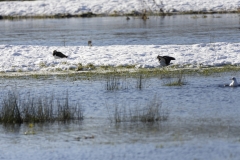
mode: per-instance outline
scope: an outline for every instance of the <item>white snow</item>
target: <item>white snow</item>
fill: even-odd
[[[171,63],[178,65],[191,65],[195,66],[200,64],[205,65],[216,66],[228,64],[238,65],[240,63],[239,52],[239,43],[222,42],[220,43],[197,44],[191,45],[140,45],[130,46],[126,45],[122,46],[94,46],[90,48],[86,46],[77,47],[73,46],[62,47],[58,46],[54,46],[48,47],[44,46],[24,45],[14,46],[10,44],[0,44],[0,71],[4,72],[9,71],[42,71],[60,69],[66,70],[70,68],[75,68],[78,63],[86,64],[91,63],[96,66],[107,65],[117,66],[122,65],[135,65],[138,67],[148,68],[160,66],[156,59],[157,55],[168,55],[176,58],[176,60]],[[17,15],[21,16],[42,15],[52,15],[60,13],[64,13],[77,14],[91,11],[91,12],[99,14],[105,13],[108,14],[115,12],[128,13],[134,11],[132,10],[141,11],[147,7],[157,11],[159,7],[163,7],[165,11],[170,12],[174,10],[181,11],[227,11],[233,11],[238,9],[240,4],[240,0],[220,0],[216,1],[206,0],[196,1],[190,0],[170,0],[162,1],[158,0],[154,1],[150,0],[145,1],[135,0],[93,0],[89,1],[83,0],[43,0],[41,1],[16,1],[0,2],[0,15],[5,16],[10,16]],[[52,55],[52,51],[57,49],[70,57],[67,59],[55,60]]]
[[[136,65],[136,67],[149,68],[158,67],[160,62],[156,59],[157,55],[167,55],[177,58],[172,63],[179,66],[188,65],[196,66],[200,64],[204,66],[216,66],[228,64],[235,65],[240,65],[240,56],[239,51],[240,43],[221,42],[221,43],[198,44],[190,45],[123,45],[101,46],[95,46],[91,47],[85,46],[50,46],[52,47],[44,46],[20,45],[16,46],[10,45],[0,45],[0,71],[4,72],[15,71],[49,71],[58,69],[67,70],[70,68],[76,68],[79,63],[86,65],[90,63],[96,66],[104,66],[108,65],[112,66],[129,65]],[[55,59],[51,53],[56,49],[69,56],[69,58]]]
[[[101,46],[54,46],[22,45],[0,44],[0,72],[31,71],[43,71],[76,69],[79,63],[86,64],[91,63],[96,66],[107,65],[117,66],[122,65],[134,65],[145,68],[158,67],[160,62],[156,59],[157,55],[168,55],[176,58],[176,60],[171,62],[175,65],[190,65],[194,66],[203,65],[217,66],[227,64],[240,65],[240,43],[224,42],[217,42],[215,43],[205,43],[189,45],[123,45]],[[239,138],[236,133],[235,138],[211,137],[210,135],[205,137],[197,136],[188,140],[156,141],[147,143],[135,142],[134,139],[128,143],[115,142],[101,143],[94,144],[90,143],[82,144],[73,141],[69,135],[71,128],[63,133],[67,137],[66,141],[57,139],[49,139],[50,133],[41,133],[47,135],[21,135],[22,130],[17,133],[1,132],[0,145],[0,159],[87,159],[85,160],[97,159],[168,159],[239,159],[240,155],[240,147]],[[240,5],[239,0],[155,0],[155,4],[153,0],[47,0],[40,0],[36,1],[9,1],[0,2],[0,16],[24,16],[66,14],[80,14],[88,12],[92,12],[97,14],[130,13],[133,11],[140,11],[150,8],[154,12],[158,12],[161,7],[165,12],[200,11],[237,11]],[[66,59],[55,59],[52,55],[53,50],[58,50],[70,57]],[[205,113],[212,114],[210,107]],[[143,136],[142,138],[151,138],[151,132],[147,137]],[[183,107],[186,102],[178,103]],[[91,92],[96,92],[96,88],[92,88]],[[123,136],[113,132],[114,136]],[[232,113],[224,116],[232,117]],[[77,130],[78,135],[83,130]],[[205,98],[200,100],[206,103]],[[54,133],[53,136],[58,136],[58,133]],[[149,95],[153,93],[149,90]],[[232,105],[231,109],[235,111]],[[222,121],[226,120],[223,117]],[[38,141],[41,141],[40,146]],[[186,135],[179,135],[183,137]]]
[[[125,13],[132,13],[132,11],[137,11],[141,12],[145,9],[158,13],[161,7],[165,12],[169,12],[198,11],[236,11],[239,7],[240,3],[239,0],[218,0],[216,1],[210,0],[154,0],[120,0],[39,0],[35,1],[22,1],[0,2],[0,15],[5,16],[24,16],[45,15],[66,14],[74,14],[72,15],[80,14],[88,12],[92,12],[96,14],[112,14],[117,12],[118,14]]]

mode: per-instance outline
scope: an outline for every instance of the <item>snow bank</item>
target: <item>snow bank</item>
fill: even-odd
[[[177,59],[171,62],[175,65],[199,65],[197,64],[216,66],[228,64],[236,65],[240,64],[240,43],[229,43],[224,43],[197,44],[191,45],[133,45],[95,46],[91,47],[85,46],[68,46],[64,47],[54,46],[50,47],[46,46],[18,45],[20,46],[6,45],[0,45],[0,71],[42,71],[59,69],[64,70],[72,69],[76,68],[79,63],[86,65],[90,63],[96,66],[104,66],[109,65],[113,66],[128,65],[135,65],[144,68],[158,67],[160,62],[156,59],[157,55],[167,55],[175,57]],[[69,56],[69,58],[55,59],[52,55],[53,50],[57,50]]]
[[[51,0],[39,0],[35,1],[18,1],[0,2],[0,15],[5,16],[26,16],[45,15],[66,14],[79,15],[88,12],[92,12],[96,14],[112,14],[117,13],[119,14],[130,13],[133,11],[139,11],[141,12],[145,9],[158,13],[161,7],[165,12],[172,12],[195,11],[209,12],[212,11],[235,11],[239,8],[240,4],[239,0],[219,0],[215,1],[209,0],[173,0],[144,0],[146,1],[138,0],[87,0]]]

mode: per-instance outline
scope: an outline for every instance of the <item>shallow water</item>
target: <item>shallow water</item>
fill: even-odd
[[[136,87],[138,83],[136,79],[120,79],[118,83],[119,89],[114,91],[110,91],[106,89],[107,79],[97,80],[74,80],[70,78],[63,79],[59,79],[56,77],[52,77],[48,79],[1,79],[0,82],[1,91],[0,93],[2,98],[6,95],[8,91],[15,91],[19,96],[29,94],[37,97],[54,95],[55,99],[64,99],[68,93],[70,102],[74,103],[79,102],[84,107],[85,117],[98,117],[105,118],[108,114],[107,109],[118,105],[119,107],[126,106],[140,107],[145,105],[153,100],[155,95],[161,103],[163,107],[169,109],[172,117],[191,118],[201,117],[200,118],[206,117],[212,118],[220,116],[221,117],[226,117],[237,118],[240,111],[238,107],[239,101],[238,96],[240,92],[240,88],[223,87],[225,83],[230,83],[231,74],[221,75],[211,77],[205,77],[201,76],[193,77],[185,77],[186,85],[170,87],[163,85],[174,79],[149,78],[143,79],[142,88],[141,90]]]
[[[118,81],[118,89],[113,91],[107,90],[107,79],[91,80],[75,80],[71,78],[64,78],[60,79],[54,76],[48,78],[38,79],[30,78],[18,79],[20,78],[12,79],[0,79],[0,86],[1,90],[0,94],[2,99],[6,95],[8,91],[13,91],[19,95],[24,95],[29,94],[38,97],[49,96],[53,95],[57,99],[65,99],[67,94],[71,103],[79,102],[84,108],[85,116],[88,117],[98,117],[105,118],[108,114],[106,109],[116,106],[120,107],[125,106],[141,107],[152,101],[156,95],[163,107],[169,109],[171,116],[174,117],[189,118],[204,117],[208,118],[225,117],[237,118],[240,111],[238,107],[239,101],[238,96],[240,92],[240,88],[224,87],[224,84],[227,84],[231,82],[230,77],[234,76],[238,77],[238,73],[222,74],[210,77],[199,76],[193,77],[185,77],[186,84],[182,86],[173,86],[171,87],[163,85],[175,79],[170,79],[158,77],[152,78],[144,78],[142,81],[142,89],[140,90],[137,86],[138,80],[130,78],[123,78]]]
[[[131,17],[131,20],[127,21],[125,17],[109,17],[87,18],[54,19],[33,19],[17,20],[12,21],[10,20],[0,20],[0,30],[1,34],[0,39],[1,44],[21,45],[25,45],[68,46],[78,46],[87,45],[87,40],[92,40],[93,44],[97,46],[112,45],[144,45],[181,44],[211,43],[216,42],[240,42],[239,21],[239,14],[214,14],[212,15],[206,15],[207,17],[203,19],[203,15],[180,15],[151,17],[146,22],[137,17]]]
[[[230,77],[234,75],[238,78],[240,76],[238,72],[236,73],[220,74],[208,77],[200,76],[189,76],[185,77],[186,85],[169,87],[164,85],[169,82],[169,79],[163,79],[159,77],[143,79],[142,90],[136,87],[137,79],[122,79],[119,83],[119,90],[113,91],[106,90],[106,80],[102,79],[96,80],[74,80],[70,78],[60,78],[54,77],[34,79],[28,77],[12,79],[0,79],[0,93],[1,101],[10,89],[20,96],[31,94],[37,97],[54,95],[57,99],[65,98],[67,91],[70,103],[80,102],[84,110],[84,120],[67,123],[60,122],[50,123],[37,123],[30,127],[29,124],[15,125],[0,125],[0,144],[2,153],[0,158],[14,159],[18,158],[23,159],[27,156],[33,156],[38,159],[47,158],[67,159],[65,157],[74,157],[85,154],[88,158],[92,156],[97,158],[99,153],[108,151],[113,155],[112,151],[120,146],[120,153],[128,154],[134,154],[124,149],[129,145],[147,145],[145,149],[154,147],[154,151],[170,145],[170,149],[182,146],[185,143],[193,141],[195,146],[194,140],[199,139],[198,144],[202,139],[208,142],[216,139],[226,141],[233,141],[239,144],[240,121],[239,112],[240,114],[239,101],[240,87],[233,88],[229,87],[223,87],[225,83],[230,83]],[[126,122],[115,124],[112,119],[114,112],[116,106],[130,108],[141,108],[153,100],[155,95],[162,104],[162,109],[169,111],[169,116],[167,121],[159,122],[154,124],[138,122]]]

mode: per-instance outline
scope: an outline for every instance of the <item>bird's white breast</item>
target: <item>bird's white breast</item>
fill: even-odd
[[[233,80],[230,84],[229,86],[233,87],[238,86],[238,84],[236,80]]]

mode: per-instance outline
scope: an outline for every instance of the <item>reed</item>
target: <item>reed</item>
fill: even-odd
[[[122,106],[121,107],[116,104],[113,105],[114,109],[114,111],[113,112],[109,111],[111,110],[110,106],[107,105],[108,115],[109,113],[109,117],[108,119],[112,122],[116,123],[129,122],[136,122],[149,123],[149,122],[153,123],[167,121],[169,116],[169,112],[168,110],[163,108],[162,105],[161,101],[157,96],[153,96],[155,97],[147,103],[142,107],[139,106],[139,105],[133,109],[127,109],[126,105]]]
[[[186,82],[185,77],[182,71],[179,71],[172,75],[168,75],[167,79],[168,80],[164,82],[164,85],[167,86],[181,86],[185,84]]]
[[[0,108],[0,123],[9,124],[20,124],[24,122],[32,123],[45,122],[64,121],[64,122],[72,120],[83,120],[83,110],[79,102],[75,105],[70,105],[68,95],[68,93],[66,93],[66,97],[61,99],[61,100],[55,98],[54,95],[48,96],[50,97],[44,96],[33,97],[29,95],[31,94],[24,96],[20,97],[16,92],[10,91],[9,91],[7,95],[2,101]]]

